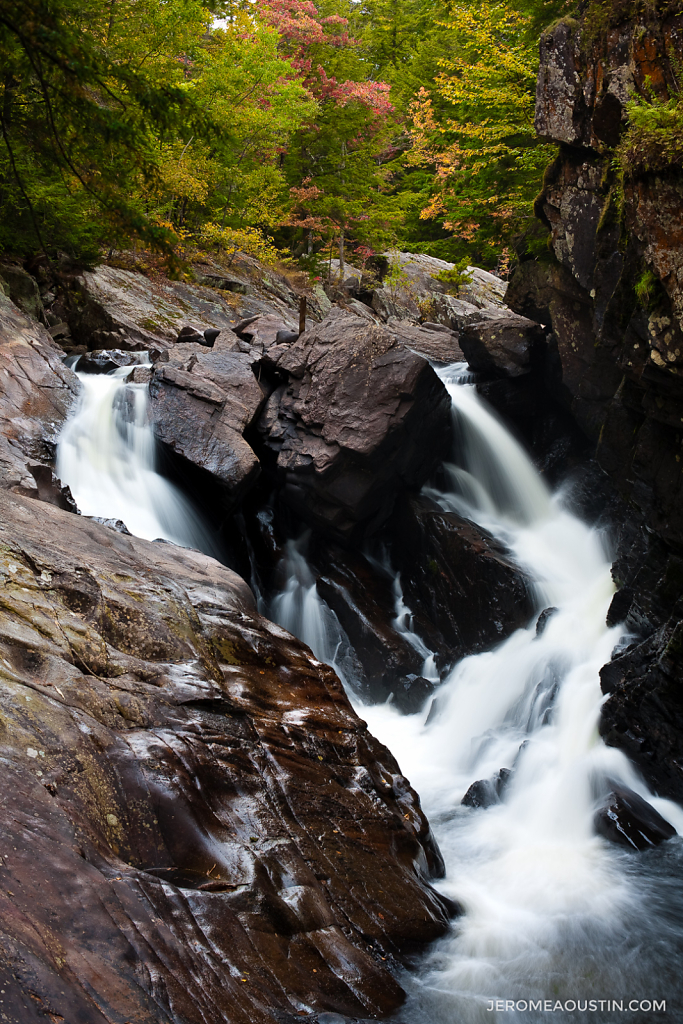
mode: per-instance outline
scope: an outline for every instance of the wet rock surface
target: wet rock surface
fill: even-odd
[[[0,573],[3,614],[0,618],[0,738],[4,776],[0,812],[3,847],[0,928],[5,1012],[30,1023],[47,1017],[84,1022],[131,1020],[160,1024],[264,1024],[328,1012],[355,1019],[390,1013],[404,998],[389,969],[395,958],[444,932],[451,909],[427,881],[442,865],[415,795],[392,758],[354,714],[336,676],[295,639],[256,614],[250,591],[234,573],[200,553],[142,541],[28,498],[3,492],[0,496]]]
[[[453,513],[445,512],[427,497],[408,496],[401,499],[392,521],[392,561],[399,572],[406,602],[415,613],[417,630],[448,664],[465,655],[487,649],[509,636],[515,629],[526,626],[533,612],[533,607],[524,573],[511,562],[502,545],[474,523]]]
[[[418,711],[435,687],[421,676],[424,658],[399,630],[396,620],[396,592],[392,576],[358,555],[334,545],[325,545],[323,550],[318,550],[314,555],[318,572],[316,583],[319,594],[336,615],[349,640],[362,669],[360,682],[363,700],[380,703],[390,699],[402,712],[411,713]]]
[[[271,453],[285,499],[305,521],[334,538],[348,538],[378,527],[389,515],[399,491],[422,485],[449,449],[451,432],[449,395],[426,360],[406,350],[393,335],[342,310],[333,310],[321,325],[307,331],[276,360],[277,372],[287,375],[288,381],[273,392],[257,426],[264,446]]]
[[[646,801],[630,789],[623,787],[616,787],[606,798],[604,805],[596,814],[594,822],[596,831],[611,842],[639,851],[654,847],[677,834],[675,829]]]

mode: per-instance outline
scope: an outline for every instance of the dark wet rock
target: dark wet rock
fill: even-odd
[[[406,347],[432,361],[445,364],[465,361],[465,357],[460,347],[458,333],[443,325],[427,322],[418,325],[409,321],[392,319],[387,322],[387,329],[395,333]]]
[[[206,328],[203,332],[204,337],[206,344],[209,348],[213,347],[217,339],[221,332],[221,330],[217,328]]]
[[[363,698],[369,701],[384,702],[392,696],[397,708],[408,713],[418,710],[434,687],[420,676],[424,659],[396,628],[395,596],[390,575],[381,571],[361,556],[333,544],[327,544],[314,554],[318,574],[316,582],[319,594],[336,615],[350,642],[362,668],[359,684]]]
[[[275,337],[275,345],[287,344],[291,344],[298,340],[299,333],[296,331],[282,330],[278,331]]]
[[[139,361],[141,353],[111,349],[90,351],[80,356],[75,368],[79,373],[86,373],[105,374],[124,366],[135,366]]]
[[[465,806],[484,809],[499,803],[502,795],[512,775],[512,769],[502,768],[489,780],[478,780],[471,784],[461,802]]]
[[[597,832],[611,842],[640,851],[649,849],[676,835],[676,831],[648,802],[627,787],[615,787],[605,800],[604,806],[595,814],[594,824]]]
[[[445,512],[427,497],[406,495],[399,501],[390,525],[392,541],[392,562],[399,572],[406,603],[415,615],[416,630],[432,647],[435,641],[434,630],[440,638],[439,650],[452,662],[465,655],[485,650],[509,636],[515,629],[526,626],[533,611],[527,580],[521,569],[513,564],[502,545],[476,524],[453,513]]]
[[[3,779],[0,808],[3,849],[0,940],[12,957],[3,981],[5,1011],[18,1006],[16,1020],[59,1019],[88,1022],[141,1020],[156,1024],[268,1024],[307,1011],[366,1018],[394,1012],[404,995],[386,965],[445,932],[452,907],[429,886],[429,876],[443,867],[418,801],[390,753],[373,739],[353,711],[336,676],[294,638],[257,615],[249,588],[230,570],[198,552],[151,544],[19,495],[2,492],[0,496],[2,602],[0,637]]]
[[[254,483],[260,471],[258,458],[242,435],[256,419],[265,400],[265,396],[252,372],[249,356],[243,354],[215,349],[210,351],[200,347],[198,352],[191,352],[188,357],[156,364],[149,389],[155,435],[177,457],[207,473],[220,484],[226,508],[234,505]]]
[[[52,468],[44,464],[33,464],[29,463],[28,468],[36,483],[37,495],[32,495],[42,501],[48,502],[66,511],[78,514],[78,509],[69,486],[65,486],[56,476]]]
[[[550,619],[558,610],[556,607],[552,606],[544,609],[539,615],[536,624],[536,636],[539,637],[544,633]]]
[[[334,308],[322,324],[306,331],[293,346],[288,346],[276,362],[277,371],[289,379],[272,394],[258,424],[263,445],[277,458],[276,471],[284,499],[307,522],[332,538],[349,538],[377,528],[390,514],[397,495],[401,490],[422,485],[449,450],[451,431],[450,398],[428,362],[398,344],[396,337],[377,325],[368,324],[342,310]]]
[[[461,330],[459,340],[461,349],[471,369],[484,374],[505,377],[516,377],[530,372],[535,358],[539,358],[545,339],[543,328],[538,324],[507,310],[496,317],[469,323]]]
[[[649,784],[660,794],[679,801],[683,800],[683,770],[681,766],[681,736],[683,729],[683,624],[679,612],[644,641],[633,643],[601,670],[602,691],[609,695],[602,708],[600,731],[608,744],[622,748],[641,770]]]
[[[78,392],[79,384],[77,377],[62,361],[63,354],[44,328],[28,318],[0,291],[0,373],[2,396],[0,407],[0,486],[38,497],[39,487],[35,474],[36,466],[50,467],[59,433]]]

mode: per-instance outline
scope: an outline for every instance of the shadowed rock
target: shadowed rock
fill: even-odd
[[[0,369],[2,400],[0,404],[0,485],[38,498],[39,488],[32,467],[42,465],[49,471],[59,433],[78,393],[79,385],[77,377],[62,361],[63,354],[45,329],[20,311],[0,288]]]
[[[517,377],[531,371],[536,350],[544,345],[544,330],[539,324],[511,312],[506,312],[495,318],[489,318],[465,325],[460,333],[460,346],[471,369],[476,372],[503,377]]]
[[[438,650],[445,662],[452,662],[465,655],[488,649],[511,634],[515,629],[526,626],[533,610],[525,575],[509,558],[503,546],[478,525],[453,513],[445,512],[429,499],[421,496],[405,496],[399,502],[391,523],[392,561],[399,573],[406,602],[416,616],[416,630],[432,648]]]

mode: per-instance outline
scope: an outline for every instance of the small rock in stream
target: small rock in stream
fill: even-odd
[[[668,822],[645,800],[627,787],[615,786],[608,795],[603,806],[595,815],[594,824],[596,832],[611,842],[641,851],[651,848],[676,835],[676,829]]]
[[[512,769],[502,768],[490,779],[476,781],[470,786],[461,802],[462,805],[484,809],[500,802],[501,796],[512,774]]]

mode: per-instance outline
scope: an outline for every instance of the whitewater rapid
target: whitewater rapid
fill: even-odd
[[[440,374],[452,397],[456,442],[453,462],[445,466],[448,490],[425,489],[441,507],[474,520],[501,540],[532,581],[537,615],[495,650],[463,659],[446,676],[433,699],[416,715],[402,715],[390,702],[376,706],[360,703],[353,679],[345,679],[352,700],[373,734],[395,752],[402,770],[420,795],[448,867],[442,888],[464,911],[452,930],[403,981],[411,996],[397,1018],[404,1024],[465,1024],[495,1020],[615,1020],[604,1002],[648,994],[647,977],[656,963],[641,951],[645,941],[653,951],[669,925],[652,916],[654,875],[643,875],[640,865],[658,863],[682,849],[678,838],[665,845],[671,850],[634,855],[612,846],[594,832],[594,812],[615,783],[626,785],[647,800],[682,833],[683,810],[671,801],[654,798],[623,753],[604,744],[597,731],[603,695],[598,674],[624,636],[624,629],[604,624],[614,590],[605,535],[580,521],[563,506],[562,494],[552,495],[522,448],[483,403],[473,386],[461,383],[464,367],[453,365]],[[320,658],[338,666],[346,637],[318,596],[312,575],[298,549],[299,567],[290,574],[288,602],[278,597],[271,611],[277,620],[304,639]],[[483,810],[461,805],[471,783],[492,778],[501,768],[514,769],[500,802]],[[306,570],[306,616],[297,615],[297,582]],[[410,620],[396,577],[397,622]],[[680,946],[682,919],[671,931],[667,955]],[[546,607],[555,609],[537,636],[536,617]],[[499,1010],[500,1001],[522,1008]],[[649,999],[663,998],[655,984]],[[541,1013],[527,1007],[544,1001]],[[545,1000],[556,1006],[548,1018]]]

